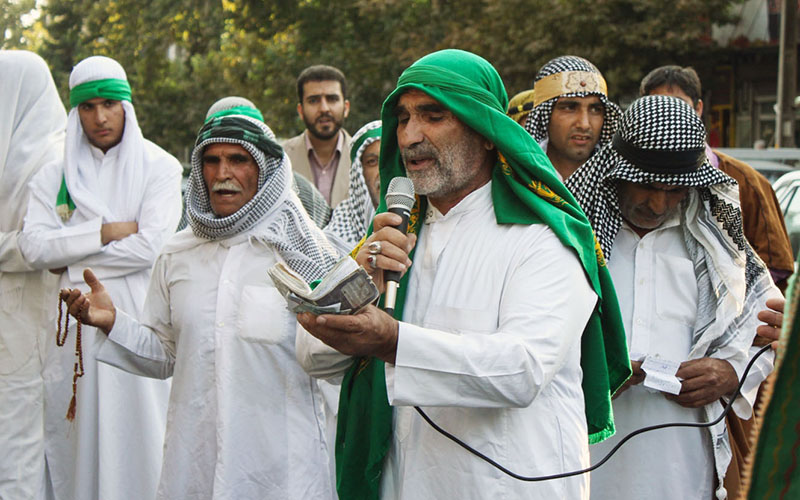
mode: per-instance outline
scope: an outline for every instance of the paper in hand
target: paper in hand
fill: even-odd
[[[646,374],[644,382],[644,386],[660,391],[676,395],[680,393],[681,387],[681,382],[675,375],[681,363],[656,356],[647,356],[644,361],[641,367]]]

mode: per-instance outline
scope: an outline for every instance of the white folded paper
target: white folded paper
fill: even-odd
[[[675,375],[681,363],[656,356],[646,356],[641,367],[646,373],[644,385],[649,388],[676,395],[680,393],[681,387],[681,382]]]

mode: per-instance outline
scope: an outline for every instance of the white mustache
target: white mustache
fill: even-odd
[[[212,192],[225,191],[242,192],[242,188],[237,184],[231,180],[225,180],[227,181],[216,182],[212,187]]]
[[[400,152],[402,160],[407,163],[408,162],[424,158],[430,158],[438,160],[438,150],[426,139],[422,142],[414,145],[408,148],[402,148]]]

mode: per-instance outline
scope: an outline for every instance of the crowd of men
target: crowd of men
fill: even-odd
[[[664,65],[643,77],[640,96],[624,112],[608,98],[608,85],[594,64],[577,56],[558,56],[539,69],[532,88],[509,101],[501,77],[489,62],[470,52],[450,49],[428,54],[406,69],[372,121],[350,136],[343,126],[350,107],[343,72],[328,65],[309,66],[297,77],[298,113],[306,129],[280,144],[262,112],[246,97],[224,96],[210,106],[193,145],[187,191],[181,198],[179,161],[141,135],[125,70],[110,57],[92,56],[76,64],[69,78],[69,113],[65,113],[46,63],[30,52],[0,50],[0,230],[0,476],[1,499],[436,499],[453,498],[682,499],[737,498],[759,389],[773,369],[773,352],[758,357],[737,391],[749,359],[780,332],[783,294],[794,260],[777,200],[768,182],[751,167],[711,149],[706,142],[700,81],[693,69]],[[378,301],[351,315],[291,313],[266,271],[279,263],[313,284],[350,254],[383,293],[387,271],[400,273],[397,302],[390,314]],[[409,177],[416,193],[406,232],[384,199],[391,178]],[[630,431],[667,421],[699,424],[645,434],[626,444],[592,474],[579,472],[602,459]],[[522,481],[497,465],[523,476],[564,476],[541,481]],[[733,408],[725,420],[706,427],[726,406]]]

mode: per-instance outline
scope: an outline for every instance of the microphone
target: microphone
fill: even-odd
[[[388,212],[399,214],[402,218],[402,222],[396,228],[404,234],[407,232],[409,218],[411,209],[415,203],[414,188],[412,181],[406,177],[399,176],[392,179],[389,184],[385,198]],[[384,306],[384,310],[391,315],[393,315],[396,301],[397,288],[398,288],[401,275],[399,271],[384,271],[384,279],[386,287]]]

